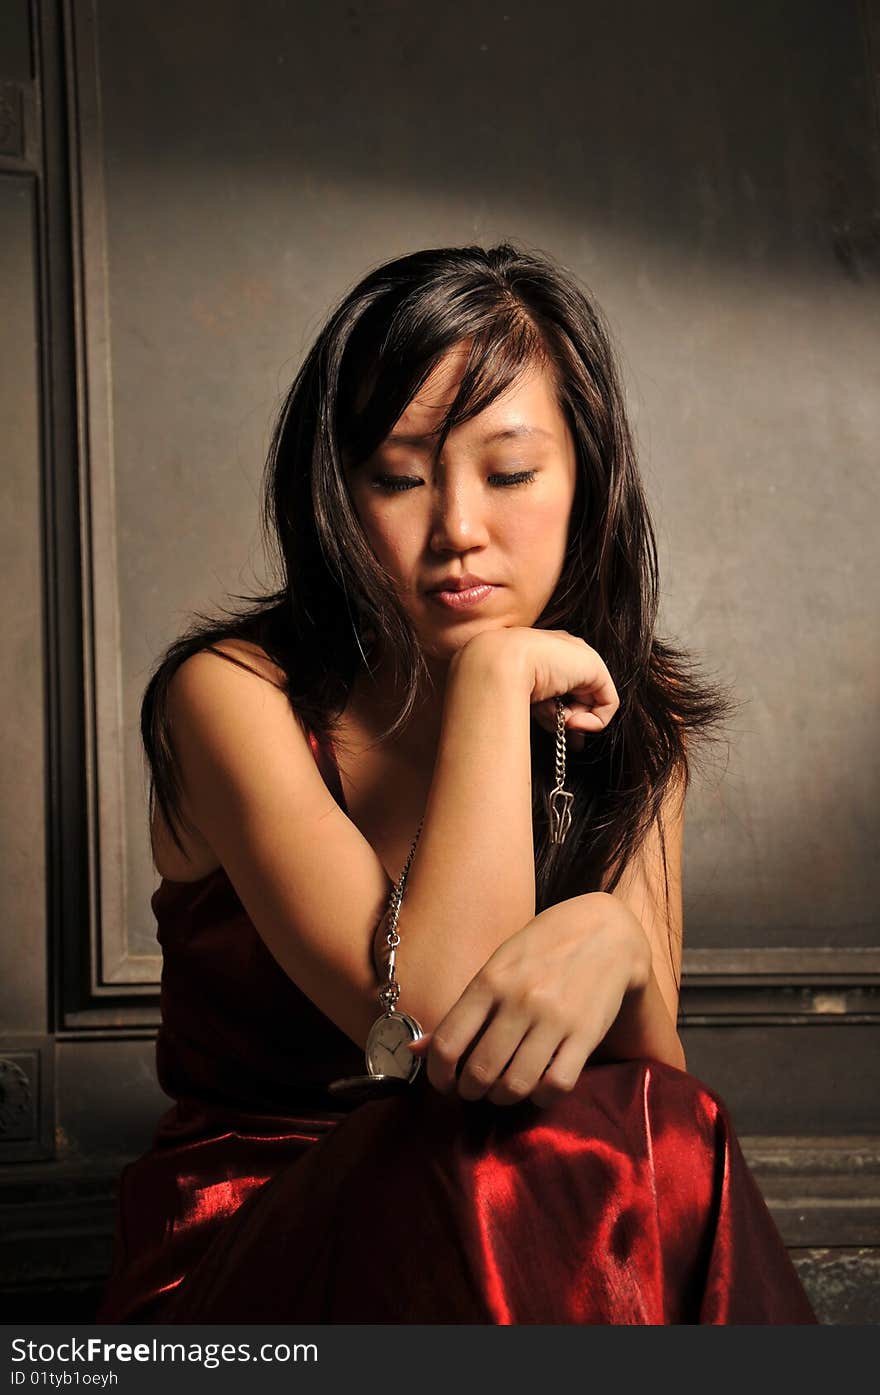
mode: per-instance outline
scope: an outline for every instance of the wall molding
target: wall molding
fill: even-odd
[[[740,947],[728,949],[693,949],[684,953],[680,1007],[680,1025],[771,1025],[880,1023],[880,950],[872,947],[789,947]]]
[[[793,945],[785,947],[748,946],[729,948],[700,948],[684,949],[682,983],[705,986],[711,983],[728,985],[741,980],[753,985],[759,982],[814,985],[840,983],[880,986],[880,949],[872,946],[844,947],[806,947]]]
[[[810,1024],[828,1025],[880,1023],[880,950],[869,947],[806,949],[798,947],[743,947],[732,949],[692,949],[684,954],[679,1024],[683,1026],[781,1025]],[[57,1040],[115,1038],[144,1041],[154,1036],[160,1020],[157,986],[141,985],[129,990],[139,1001],[118,1001],[113,1006],[97,1007],[67,1014],[65,1030],[57,1032]]]
[[[117,588],[117,535],[112,396],[112,355],[97,25],[94,0],[65,0],[74,308],[77,367],[82,534],[83,658],[86,706],[94,719],[86,723],[87,743],[88,860],[90,881],[89,992],[96,999],[119,985],[156,976],[156,956],[132,956],[128,951],[122,700],[119,660],[121,636]]]

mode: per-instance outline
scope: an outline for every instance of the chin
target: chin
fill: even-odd
[[[499,623],[475,623],[465,626],[459,626],[454,633],[442,634],[419,635],[419,639],[426,656],[442,661],[449,661],[467,645],[476,635],[501,629],[510,628],[520,622],[506,621]]]
[[[420,640],[422,651],[426,658],[439,662],[450,662],[457,652],[463,648],[467,640],[463,637],[457,642],[434,639]],[[467,639],[471,638],[470,634]]]

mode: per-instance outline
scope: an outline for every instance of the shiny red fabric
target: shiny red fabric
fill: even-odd
[[[562,1324],[815,1324],[814,1313],[742,1154],[724,1103],[715,1092],[687,1073],[647,1059],[586,1067],[575,1090],[545,1110],[528,1101],[506,1108],[437,1094],[421,1071],[409,1093],[343,1110],[325,1090],[329,1079],[363,1070],[363,1054],[285,975],[254,928],[222,869],[196,884],[163,882],[151,899],[163,952],[162,1021],[156,1044],[160,1086],[177,1102],[160,1118],[152,1148],[122,1171],[112,1271],[96,1318],[100,1323],[225,1322]],[[313,740],[315,758],[344,808],[336,769]]]

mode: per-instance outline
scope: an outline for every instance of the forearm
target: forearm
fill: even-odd
[[[661,992],[652,967],[645,987],[630,989],[624,996],[618,1017],[590,1058],[590,1062],[652,1058],[686,1071],[686,1063],[683,1049],[677,1030]]]
[[[525,670],[512,654],[510,662],[500,662],[468,647],[461,652],[448,677],[440,741],[421,834],[409,876],[399,919],[401,942],[397,957],[397,975],[401,983],[401,1006],[413,1012],[427,1031],[432,1029],[499,945],[535,915],[535,875],[532,820],[530,688]]]

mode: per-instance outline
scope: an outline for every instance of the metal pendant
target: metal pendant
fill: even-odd
[[[551,843],[562,844],[571,825],[572,818],[571,807],[574,797],[573,793],[565,790],[559,785],[549,794],[550,834]]]
[[[550,840],[552,844],[563,844],[572,821],[571,808],[575,794],[564,789],[566,764],[566,744],[564,710],[564,705],[561,697],[557,695],[555,699],[557,720],[556,733],[555,768],[556,785],[547,798],[550,829]]]

